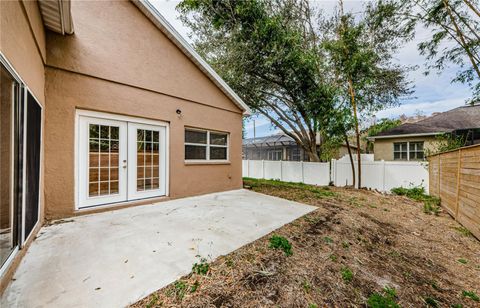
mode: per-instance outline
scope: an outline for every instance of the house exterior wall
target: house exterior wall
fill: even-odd
[[[33,1],[0,1],[0,50],[3,55],[18,74],[42,106],[45,106],[45,96],[44,92],[45,80],[45,74],[44,67],[46,52],[45,32],[43,27],[42,20],[37,2]],[[43,182],[44,176],[43,161],[40,161],[40,204],[39,223],[24,247],[15,257],[7,269],[0,278],[0,294],[2,293],[13,274],[20,261],[41,225],[44,215],[44,191]],[[45,157],[42,152],[41,158]]]
[[[176,198],[212,192],[242,188],[241,165],[242,111],[219,89],[129,1],[95,2],[72,1],[72,12],[75,28],[75,35],[63,36],[47,32],[46,105],[45,171],[46,218],[58,218],[79,214],[75,209],[75,115],[77,109],[98,111],[169,122],[169,197]],[[184,162],[184,127],[193,127],[228,132],[230,136],[229,163],[215,164],[189,164]],[[155,201],[151,200],[126,203],[130,205]],[[177,108],[182,111],[181,116],[176,113]]]
[[[424,141],[424,149],[430,149],[434,146],[435,140],[435,136],[424,136],[422,137],[411,137],[395,138],[375,139],[374,146],[374,160],[379,160],[392,161],[394,160],[393,153],[394,143],[401,142],[415,142]]]

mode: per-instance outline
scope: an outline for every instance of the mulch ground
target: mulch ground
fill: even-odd
[[[373,191],[336,188],[326,188],[297,184],[288,184],[262,180],[246,180],[245,185],[254,191],[317,206],[317,210],[230,254],[217,259],[210,264],[207,275],[191,274],[137,302],[134,307],[365,307],[373,297],[383,299],[388,298],[402,307],[480,307],[474,296],[480,295],[480,242],[445,213],[436,215],[423,213],[423,204],[400,196],[384,195]],[[288,256],[281,250],[269,248],[269,240],[273,234],[285,237],[292,245],[292,255]],[[394,307],[382,302],[375,307]]]

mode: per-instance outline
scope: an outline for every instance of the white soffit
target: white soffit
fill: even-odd
[[[222,91],[228,97],[242,110],[244,115],[251,115],[251,110],[246,104],[210,66],[192,47],[170,24],[148,0],[131,0],[156,26],[188,57],[196,64],[198,68],[212,80]]]
[[[39,0],[38,2],[44,25],[48,29],[55,32],[63,35],[68,34],[73,34],[73,22],[71,12],[71,4],[70,0]]]

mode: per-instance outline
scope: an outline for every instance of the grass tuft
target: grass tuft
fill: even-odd
[[[292,250],[292,246],[290,242],[284,237],[276,235],[273,235],[269,240],[270,244],[269,247],[275,249],[279,249],[283,250],[286,255],[289,256],[293,254]]]

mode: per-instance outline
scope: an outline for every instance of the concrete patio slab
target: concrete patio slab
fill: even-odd
[[[154,291],[165,286],[191,271],[192,264],[198,260],[197,254],[212,260],[218,256],[227,254],[250,242],[315,209],[314,207],[245,190],[233,191],[181,199],[74,218],[69,222],[44,227],[32,244],[1,299],[1,307],[123,307],[140,299]]]

